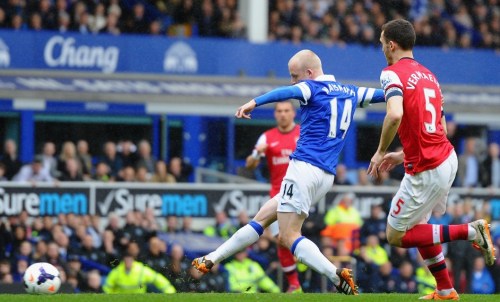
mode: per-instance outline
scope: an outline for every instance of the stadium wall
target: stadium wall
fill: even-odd
[[[156,217],[176,216],[181,217],[191,216],[197,219],[197,224],[202,225],[207,222],[211,222],[216,212],[225,211],[229,217],[236,218],[241,211],[245,211],[252,218],[268,199],[269,185],[260,184],[167,184],[75,182],[69,183],[61,182],[56,186],[40,183],[36,185],[5,182],[0,182],[0,216],[5,217],[20,214],[24,209],[31,217],[46,216],[56,216],[61,213],[66,214],[72,213],[78,215],[97,215],[104,218],[113,213],[119,216],[124,216],[131,211],[143,211],[147,208],[152,208]],[[364,219],[370,216],[370,207],[375,204],[381,204],[387,210],[392,198],[398,187],[388,187],[335,186],[316,206],[317,213],[323,216],[330,207],[338,202],[344,193],[354,193],[356,197],[353,203]],[[448,200],[451,204],[470,200],[476,210],[481,211],[485,205],[491,208],[492,221],[500,221],[500,189],[472,189],[452,188]]]
[[[186,39],[129,35],[125,37],[66,34],[50,32],[26,32],[0,31],[0,68],[15,69],[67,70],[78,71],[96,71],[108,74],[125,72],[130,73],[199,75],[267,77],[288,78],[287,61],[298,49],[309,48],[315,51],[322,59],[325,71],[334,74],[342,81],[377,81],[381,70],[386,64],[380,49],[353,45],[343,47],[318,44],[302,44],[298,45],[278,42],[261,44],[254,44],[241,40],[203,39],[194,38]],[[430,48],[420,49],[416,48],[415,54],[417,59],[434,71],[442,84],[479,85],[500,85],[500,56],[492,50],[462,50]]]

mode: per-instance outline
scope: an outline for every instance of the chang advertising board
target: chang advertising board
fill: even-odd
[[[10,187],[0,188],[0,216],[8,216],[19,215],[22,211],[26,211],[29,216],[55,216],[59,214],[67,214],[72,213],[78,215],[84,215],[89,214],[89,188],[38,188]]]
[[[117,68],[120,51],[118,47],[113,46],[91,45],[79,41],[74,37],[65,37],[57,35],[50,38],[45,45],[44,50],[44,62],[50,67],[98,69],[105,73],[113,73]]]

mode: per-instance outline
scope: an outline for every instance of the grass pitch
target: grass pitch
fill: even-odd
[[[392,302],[407,301],[405,302],[418,301],[420,295],[412,294],[362,294],[358,296],[348,296],[337,294],[230,294],[214,294],[180,293],[171,295],[155,294],[129,295],[84,294],[57,294],[52,296],[30,295],[14,295],[0,294],[0,302],[11,302],[15,301],[30,302],[50,301],[51,302],[236,302],[267,302],[290,301],[313,302],[351,301],[364,302]],[[479,295],[463,294],[459,296],[461,301],[486,302],[496,302],[500,301],[500,295]]]

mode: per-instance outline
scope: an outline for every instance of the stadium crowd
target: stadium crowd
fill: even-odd
[[[4,217],[0,224],[0,283],[9,284],[22,282],[23,273],[30,264],[36,262],[48,262],[60,269],[62,281],[71,286],[73,292],[102,292],[106,286],[106,277],[113,268],[117,267],[123,257],[130,256],[166,277],[177,292],[244,292],[250,287],[252,291],[279,292],[278,269],[279,265],[276,254],[276,242],[272,235],[267,233],[252,247],[235,255],[203,277],[189,265],[196,252],[187,250],[174,240],[169,240],[169,235],[188,237],[194,235],[227,238],[241,226],[248,222],[248,217],[243,211],[236,220],[229,219],[224,213],[217,213],[217,223],[199,231],[192,230],[190,217],[178,218],[174,216],[155,218],[152,211],[140,212],[135,210],[122,217],[110,215],[105,222],[98,216],[80,216],[72,214],[60,214],[56,217],[28,217],[26,211],[17,216]],[[303,230],[304,235],[318,243],[324,254],[337,264],[354,268],[361,292],[376,292],[427,293],[434,291],[433,279],[415,249],[390,248],[384,234],[386,220],[383,207],[379,205],[372,206],[370,218],[362,222],[352,205],[352,195],[346,194],[338,205],[331,208],[325,216],[313,212]],[[485,267],[483,257],[467,241],[446,245],[447,259],[454,284],[459,292],[480,293],[500,293],[500,260],[494,267]],[[433,223],[464,223],[489,214],[473,210],[469,201],[451,205],[446,215],[431,217]],[[333,288],[307,267],[299,265],[301,284],[305,292],[319,292]],[[350,224],[356,226],[350,234],[339,233],[332,235],[328,230],[345,228]],[[500,231],[493,234],[498,252],[500,245]]]
[[[475,48],[500,49],[500,0],[478,0],[474,1],[454,0],[422,0],[418,1],[368,0],[316,0],[312,1],[298,0],[269,0],[269,40],[295,43],[310,42],[342,45],[346,44],[379,45],[380,26],[389,20],[401,17],[412,21],[417,34],[417,45],[450,48]],[[104,33],[116,35],[124,33],[179,36],[189,36],[239,38],[245,38],[246,26],[238,13],[238,0],[129,0],[125,1],[113,0],[2,0],[0,4],[0,28],[10,28],[14,30],[49,30],[63,32],[73,31],[83,34],[91,34]]]
[[[45,142],[32,162],[23,164],[19,158],[17,142],[8,138],[4,143],[3,151],[0,155],[0,181],[29,182],[41,182],[56,183],[60,181],[139,182],[168,183],[189,182],[194,170],[192,166],[176,156],[171,158],[168,162],[157,158],[152,154],[151,145],[146,139],[135,143],[129,140],[123,140],[118,142],[108,141],[102,147],[102,151],[98,154],[91,154],[88,141],[81,139],[75,142],[67,141],[62,144],[58,153],[54,142]],[[482,137],[457,134],[457,127],[454,122],[448,121],[448,136],[459,156],[459,168],[454,186],[469,188],[481,187],[488,188],[500,188],[500,146],[494,141],[488,142]],[[367,176],[365,168],[355,169],[349,169],[342,163],[337,166],[336,185],[389,186],[398,185],[404,174],[404,170],[402,166],[396,168],[389,172],[381,173],[380,179],[374,180]],[[269,182],[262,174],[247,171],[241,175],[259,180]]]

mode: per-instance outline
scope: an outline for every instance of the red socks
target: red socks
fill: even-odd
[[[293,255],[289,249],[280,245],[279,244],[277,254],[282,268],[286,275],[289,286],[295,286],[299,288],[300,284],[296,268],[296,264],[295,259]]]
[[[441,225],[423,224],[419,224],[408,230],[402,240],[402,247],[406,248],[417,247],[427,247],[447,242],[459,240],[468,240],[468,224],[454,225]]]
[[[418,249],[421,255],[433,276],[435,277],[437,284],[437,290],[449,289],[453,288],[446,265],[443,253],[441,244],[433,246],[425,247],[419,247]]]

